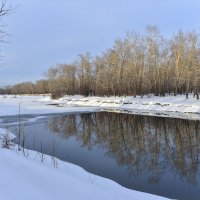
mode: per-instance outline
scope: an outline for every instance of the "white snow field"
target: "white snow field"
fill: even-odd
[[[50,96],[43,97],[45,96],[18,96],[15,98],[14,96],[4,95],[5,96],[0,95],[0,116],[18,115],[20,109],[20,114],[42,114],[53,113],[72,112],[81,112],[94,111],[96,110],[95,106],[94,108],[82,107],[76,107],[68,106],[62,107],[58,105],[48,105],[51,104],[57,104],[57,100],[52,100],[51,101]]]
[[[56,200],[107,200],[124,200],[128,199],[133,200],[159,200],[167,198],[157,196],[128,189],[121,186],[113,181],[89,173],[80,167],[56,159],[46,155],[45,156],[44,162],[40,153],[28,150],[22,151],[18,151],[16,145],[9,149],[1,148],[1,141],[0,142],[0,200]],[[190,95],[188,100],[185,96],[151,97],[136,98],[130,97],[93,97],[71,96],[66,96],[57,100],[51,100],[49,96],[18,96],[16,97],[5,95],[0,97],[0,117],[14,115],[18,115],[20,109],[20,114],[43,114],[50,113],[73,112],[88,112],[97,111],[101,109],[109,111],[133,113],[140,114],[155,115],[168,116],[193,119],[200,119],[200,101],[196,100]],[[0,141],[6,131],[0,128]],[[11,133],[9,137],[13,137]]]
[[[19,115],[19,104],[20,106],[20,113],[23,114],[60,113],[63,112],[89,112],[96,111],[100,109],[113,112],[123,112],[133,114],[149,115],[158,116],[171,117],[191,119],[200,119],[200,100],[196,100],[190,93],[189,99],[185,99],[185,95],[159,97],[151,96],[149,99],[146,95],[143,98],[139,97],[133,98],[135,97],[94,97],[72,96],[65,96],[57,100],[53,100],[48,96],[17,96],[15,99],[13,96],[5,95],[4,96],[0,95],[0,116],[13,115]]]
[[[142,98],[138,96],[136,97],[93,97],[71,96],[66,96],[62,98],[57,101],[61,105],[66,105],[89,106],[99,106],[103,110],[111,112],[116,112],[133,114],[146,115],[178,118],[198,120],[200,119],[200,100],[195,99],[191,93],[188,99],[186,99],[185,95],[172,96],[160,97],[151,96],[149,97],[145,96]]]

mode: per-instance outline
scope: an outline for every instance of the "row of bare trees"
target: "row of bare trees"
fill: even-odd
[[[116,40],[112,48],[105,51],[102,55],[94,57],[87,53],[81,55],[71,64],[58,64],[54,67],[49,68],[45,75],[47,79],[38,81],[35,84],[31,83],[21,83],[8,88],[7,92],[14,93],[52,93],[55,98],[64,94],[73,95],[73,94],[90,95],[122,95],[138,95],[153,94],[163,96],[167,93],[170,94],[186,94],[186,98],[191,91],[199,99],[200,85],[200,42],[198,34],[194,31],[187,33],[180,31],[169,38],[162,35],[156,26],[147,26],[144,33],[139,33],[135,31],[127,33],[125,38]],[[1,93],[6,90],[1,89]]]

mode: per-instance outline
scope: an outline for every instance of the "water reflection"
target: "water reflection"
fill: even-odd
[[[137,177],[148,172],[148,182],[153,183],[159,183],[166,172],[170,171],[175,177],[194,185],[198,183],[199,168],[200,142],[200,138],[199,134],[200,130],[200,125],[199,121],[192,121],[179,119],[163,118],[152,117],[132,115],[111,113],[86,113],[88,114],[74,115],[70,115],[59,117],[51,117],[47,125],[49,129],[54,133],[66,139],[73,136],[80,142],[82,146],[91,149],[98,145],[102,146],[106,151],[106,156],[114,158],[118,164],[126,167],[130,176]]]
[[[28,149],[32,149],[42,153],[52,155],[58,158],[78,165],[90,172],[113,180],[128,188],[168,197],[172,199],[178,199],[187,200],[189,199],[198,200],[200,195],[200,171],[199,167],[200,145],[200,121],[192,121],[180,119],[154,117],[114,113],[100,112],[102,113],[73,114],[69,115],[54,115],[39,119],[33,123],[24,123],[23,140],[21,137],[21,145]],[[19,127],[14,126],[10,127],[13,132]]]

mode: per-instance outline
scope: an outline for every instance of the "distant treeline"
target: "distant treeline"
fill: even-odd
[[[16,84],[16,85],[0,89],[0,93],[19,94],[51,93],[55,98],[65,94],[72,95],[77,94],[86,95],[105,95],[109,96],[114,95],[116,96],[129,95],[133,96],[151,94],[162,96],[166,94],[185,94],[192,93],[199,99],[200,85],[200,43],[199,36],[195,31],[191,32],[184,32],[180,31],[169,38],[162,35],[156,26],[147,26],[144,33],[139,33],[134,31],[128,32],[125,38],[116,40],[112,48],[107,50],[101,56],[92,57],[87,53],[79,55],[73,63],[69,64],[58,64],[54,67],[49,68],[45,75],[47,79],[39,80],[35,83],[28,82]]]

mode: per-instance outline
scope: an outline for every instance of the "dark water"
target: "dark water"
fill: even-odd
[[[195,200],[200,199],[200,121],[193,121],[178,119],[152,117],[124,114],[100,112],[102,113],[93,113],[55,116],[49,116],[31,124],[24,125],[25,140],[25,147],[39,151],[42,149],[43,153],[53,155],[60,159],[74,163],[82,167],[92,173],[114,180],[124,186],[135,190],[142,191],[167,197],[175,199],[188,200],[190,199]],[[16,131],[17,127],[10,128]]]

